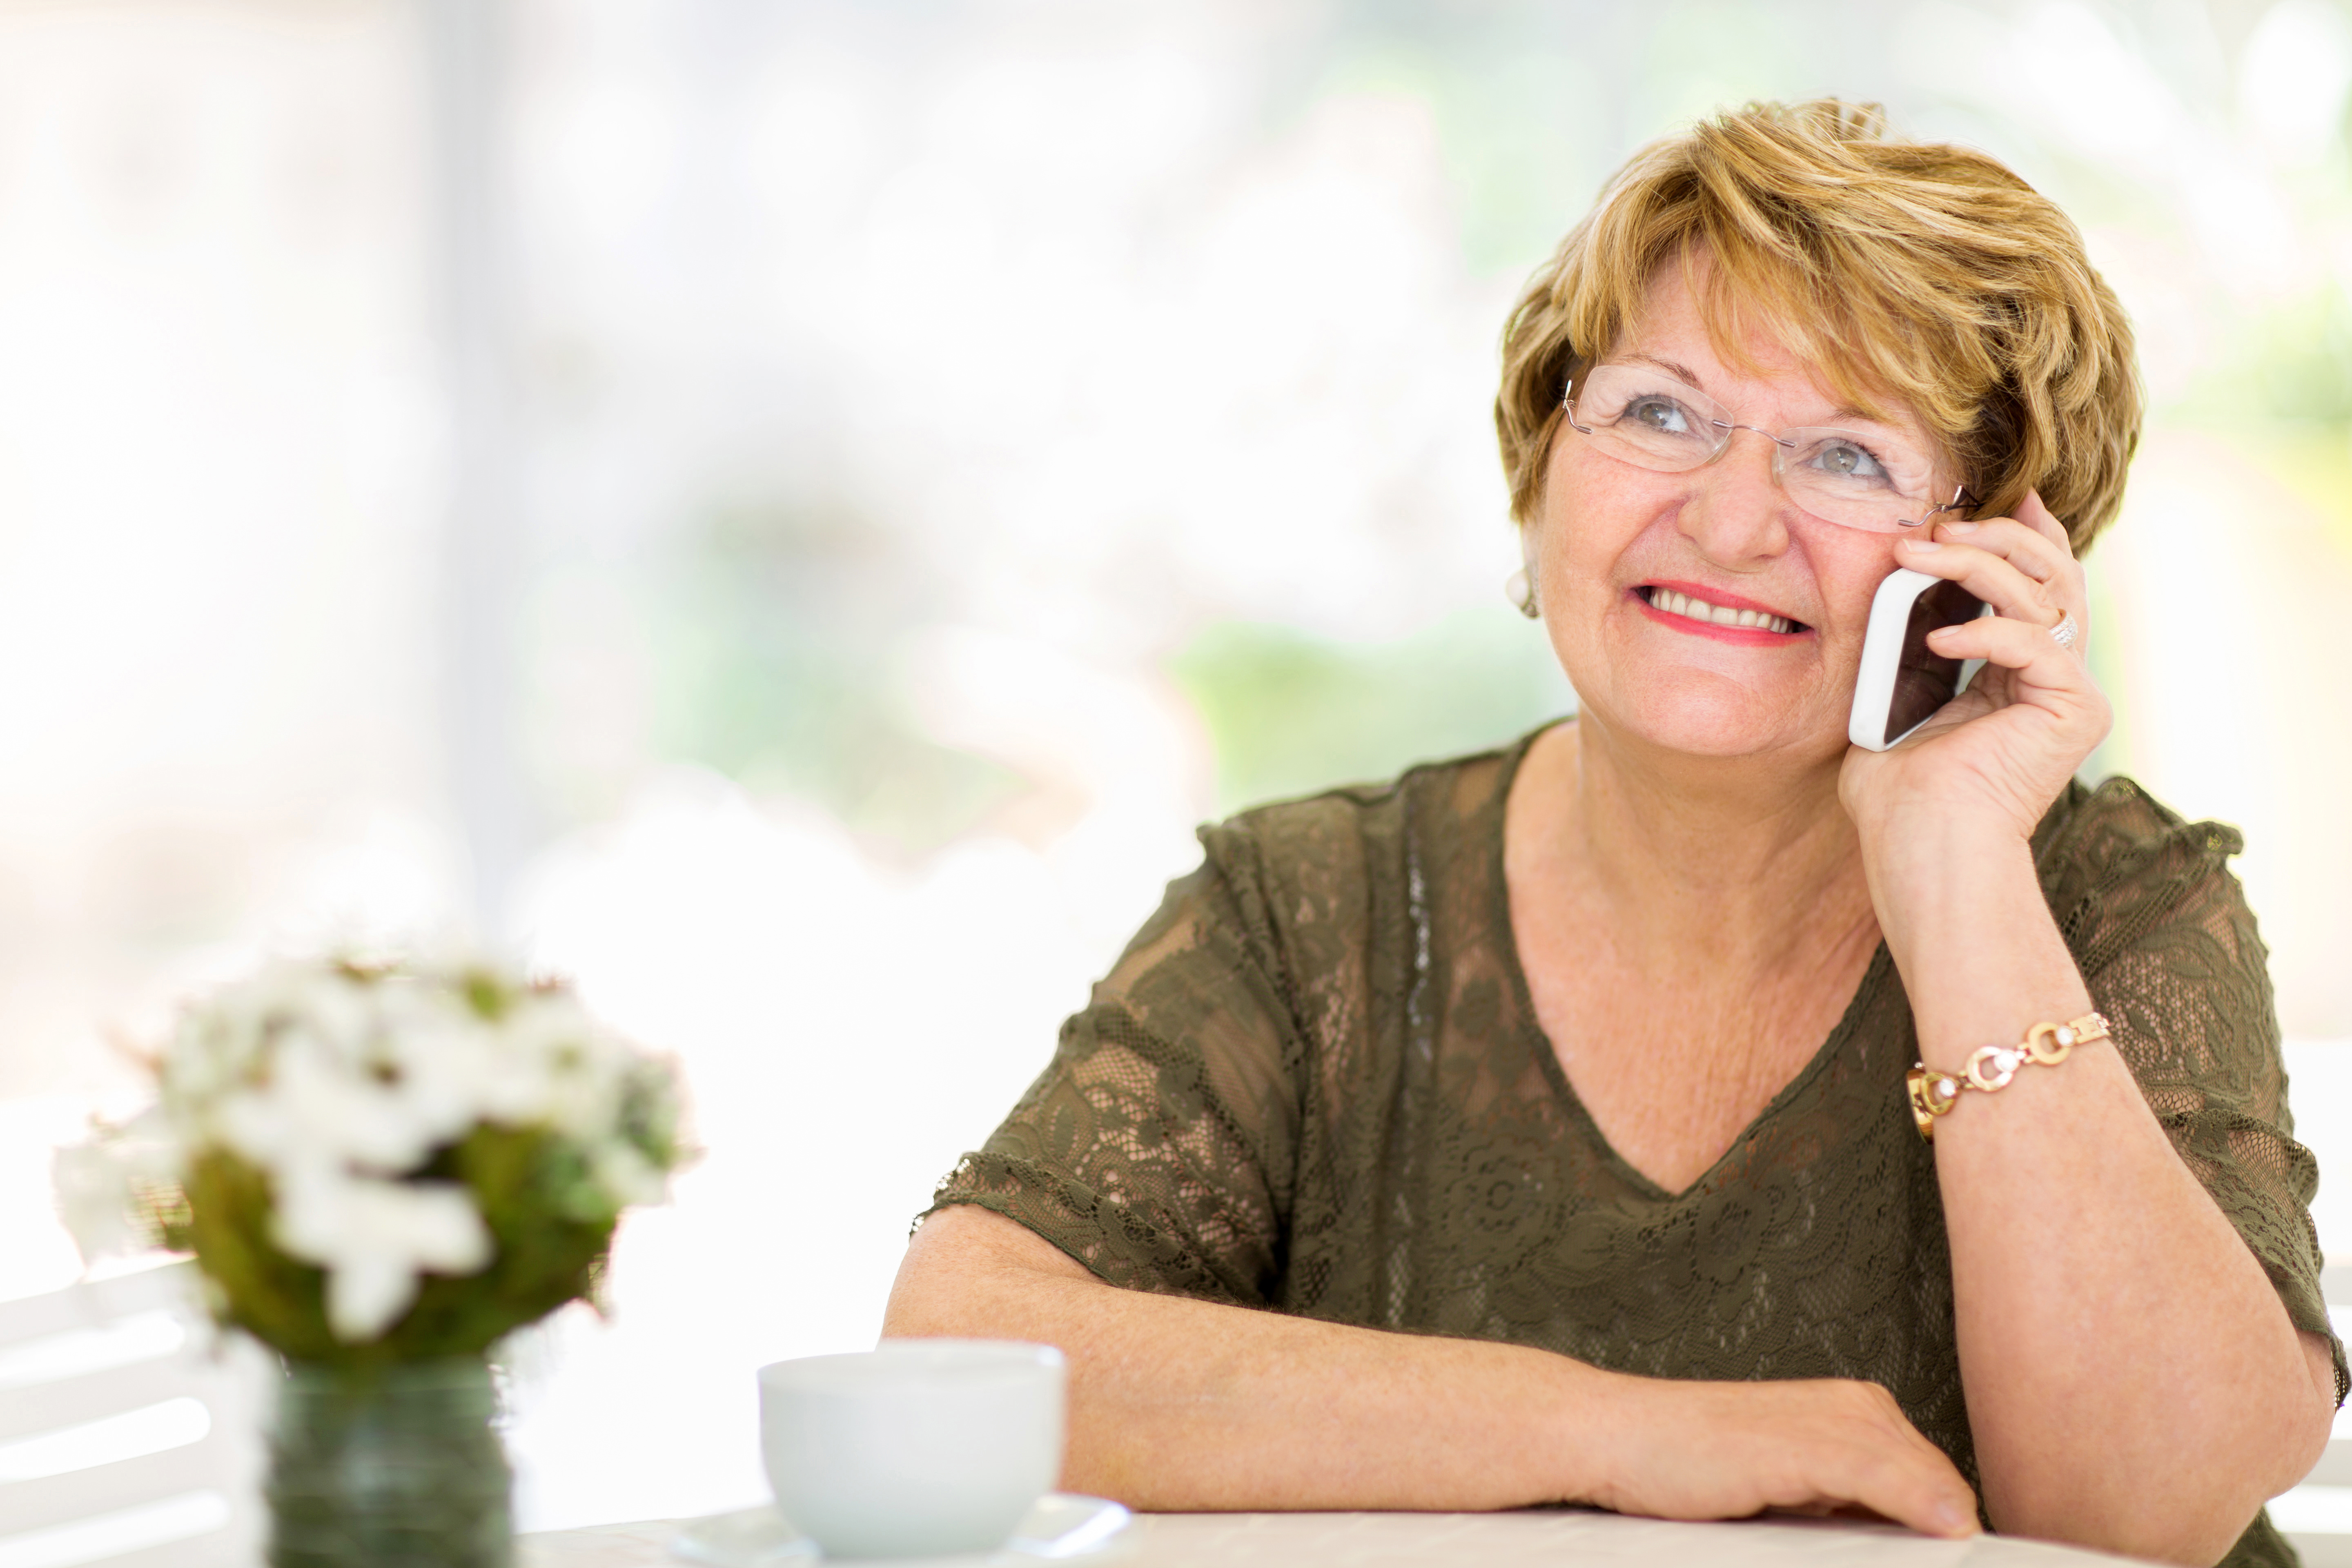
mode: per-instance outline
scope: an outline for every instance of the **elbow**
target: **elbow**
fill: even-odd
[[[885,1310],[880,1336],[885,1339],[964,1337],[973,1329],[957,1310],[954,1295],[923,1289],[919,1283],[912,1287],[903,1279],[894,1285]]]
[[[2037,1507],[2013,1505],[1995,1510],[1993,1522],[2002,1534],[2044,1540],[2147,1561],[2183,1564],[2187,1568],[2210,1568],[2224,1557],[2252,1522],[2263,1501],[2247,1489],[2236,1489],[2242,1495],[2210,1495],[2199,1488],[2199,1495],[2142,1496],[2128,1510],[2085,1510],[2079,1499]]]
[[[2336,1413],[2333,1355],[2325,1338],[2305,1332],[2290,1373],[2284,1364],[2225,1404],[2212,1401],[2163,1432],[2110,1432],[2104,1455],[2088,1452],[2096,1443],[2043,1455],[2041,1462],[1985,1474],[1987,1501],[1996,1527],[2006,1533],[2042,1538],[2134,1557],[2210,1568],[2231,1551],[2267,1500],[2293,1488],[2316,1467],[2330,1439]]]
[[[2223,1560],[2242,1536],[2273,1490],[2255,1488],[2256,1496],[2241,1487],[2232,1497],[2214,1499],[2200,1508],[2179,1513],[2165,1539],[2153,1540],[2144,1548],[2125,1547],[2118,1550],[2199,1568],[2211,1568]]]
[[[1092,1285],[1095,1277],[1054,1247],[1008,1219],[978,1208],[961,1207],[937,1212],[914,1233],[890,1292],[882,1326],[883,1338],[969,1337],[1029,1339],[1058,1343],[1061,1340],[1041,1318],[1048,1304],[1041,1299],[1074,1281]]]
[[[2284,1458],[2273,1484],[2264,1493],[2265,1500],[2306,1479],[2324,1458],[2332,1438],[2336,1414],[2331,1367],[2328,1373],[2328,1385],[2320,1398],[2296,1425],[2294,1431],[2288,1435]]]
[[[886,1304],[881,1331],[882,1339],[987,1336],[997,1328],[985,1278],[975,1279],[978,1270],[961,1266],[965,1260],[943,1258],[911,1247],[894,1281]]]
[[[2003,1533],[2039,1538],[2147,1560],[2211,1568],[2236,1544],[2267,1500],[2292,1488],[2315,1468],[2329,1438],[2333,1410],[2319,1405],[2272,1427],[2263,1441],[2206,1449],[2194,1464],[2153,1485],[2145,1475],[2121,1488],[2053,1484],[2018,1495],[2019,1488],[1994,1508],[1995,1523]]]
[[[2219,1479],[2210,1487],[2184,1489],[2189,1495],[2175,1498],[2168,1506],[2152,1508],[2145,1522],[2105,1549],[2125,1554],[2207,1568],[2220,1563],[2238,1542],[2268,1500],[2290,1489],[2318,1459],[2315,1450],[2293,1472],[2250,1483],[2235,1475]]]

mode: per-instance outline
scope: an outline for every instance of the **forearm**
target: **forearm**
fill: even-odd
[[[974,1208],[951,1208],[934,1217],[914,1238],[891,1296],[885,1334],[1016,1337],[1059,1345],[1069,1358],[1071,1428],[1065,1484],[1160,1510],[1481,1510],[1561,1500],[1677,1519],[1740,1518],[1776,1507],[1815,1512],[1858,1506],[1931,1533],[1958,1536],[1976,1531],[1974,1498],[1948,1459],[1912,1427],[1884,1387],[1856,1381],[1715,1383],[1611,1373],[1544,1351],[1492,1342],[1394,1333],[1114,1289],[1013,1222]]]
[[[1936,1158],[1950,1241],[1959,1357],[1988,1510],[2000,1528],[2181,1561],[2214,1561],[2266,1498],[2298,1479],[2326,1439],[2330,1400],[2314,1386],[2305,1349],[2256,1259],[2171,1147],[2114,1046],[2091,1045],[2057,1068],[2026,1067],[1997,1095],[1968,1093],[1937,1128]],[[1924,1061],[1952,1071],[1981,1045],[2016,1042],[2035,1020],[2065,1021],[2090,1010],[2093,1002],[2044,905],[2025,845],[1960,842],[1911,843],[1873,865],[1874,894],[1914,1007]]]
[[[885,1335],[987,1334],[1057,1344],[1070,1360],[1070,1431],[1065,1486],[1153,1510],[1490,1509],[1559,1500],[1579,1493],[1580,1434],[1607,1425],[1591,1417],[1611,1384],[1633,1382],[1538,1350],[1496,1343],[1392,1333],[1110,1287],[1024,1231],[982,1210],[950,1209],[919,1231],[887,1310]]]

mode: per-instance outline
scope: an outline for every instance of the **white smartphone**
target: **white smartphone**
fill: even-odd
[[[1895,746],[1965,689],[1982,661],[1945,658],[1927,647],[1927,634],[1941,627],[1966,623],[1988,612],[1989,606],[1954,582],[1907,569],[1897,569],[1882,583],[1874,596],[1850,722],[1849,739],[1853,744],[1877,752]]]

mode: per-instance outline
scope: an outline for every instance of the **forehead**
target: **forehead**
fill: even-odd
[[[1871,384],[1876,379],[1851,364],[1832,368],[1804,358],[1790,345],[1804,337],[1738,292],[1700,255],[1685,259],[1670,258],[1654,269],[1636,313],[1627,323],[1609,358],[1642,358],[1686,374],[1699,388],[1732,405],[1768,398],[1790,422],[1868,423],[1905,433],[1933,446],[1923,426],[1901,400]]]

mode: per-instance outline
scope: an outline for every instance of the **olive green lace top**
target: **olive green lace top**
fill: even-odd
[[[1534,1013],[1511,931],[1503,868],[1504,802],[1526,739],[1507,750],[1413,769],[1398,781],[1261,808],[1202,831],[1205,864],[1179,881],[1062,1036],[1053,1060],[992,1136],[942,1181],[938,1204],[976,1204],[1021,1222],[1113,1284],[1387,1329],[1515,1342],[1628,1373],[1698,1379],[1851,1378],[1879,1382],[1973,1482],[1976,1470],[1955,1342],[1951,1276],[1932,1152],[1915,1131],[1903,1080],[1916,1054],[1908,1000],[1884,946],[1822,1048],[1708,1171],[1681,1194],[1663,1191],[1612,1151],[1570,1089]],[[2234,829],[2182,821],[2119,778],[2094,791],[2072,785],[2032,840],[2048,902],[2116,1040],[2172,1142],[2269,1273],[2298,1329],[2327,1334],[2310,1201],[2318,1181],[2314,1156],[2294,1141],[2263,946],[2226,859],[2242,847]],[[2291,1563],[2293,1551],[2260,1519],[2229,1562]]]

